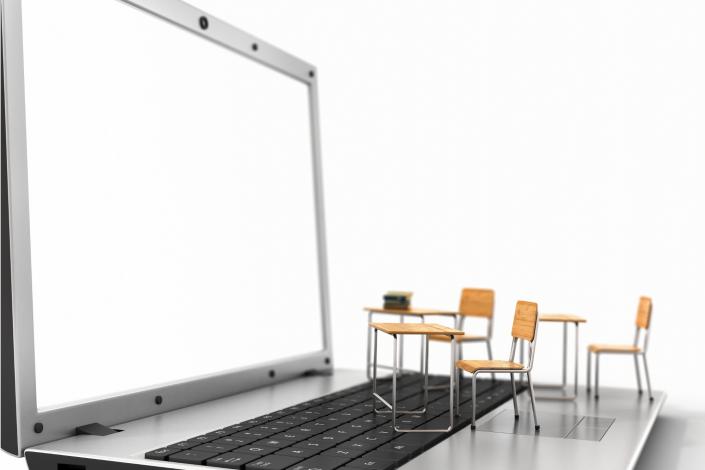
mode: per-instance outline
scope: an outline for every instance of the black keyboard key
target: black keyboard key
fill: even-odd
[[[266,414],[268,415],[263,415],[255,419],[265,422],[271,421],[276,419],[280,417],[281,416],[280,414],[275,412],[276,413]]]
[[[377,443],[368,442],[364,441],[358,441],[354,439],[353,440],[345,442],[336,447],[345,448],[349,448],[363,450],[367,452],[379,446]]]
[[[244,432],[253,432],[266,433],[267,437],[277,433],[282,432],[289,428],[282,426],[276,426],[272,424],[267,424],[252,428]]]
[[[145,458],[155,460],[166,460],[168,456],[175,454],[182,450],[166,447],[147,452],[145,455]]]
[[[308,429],[312,429],[314,433],[319,433],[324,431],[338,426],[338,423],[321,421],[310,422],[305,424],[304,428]]]
[[[232,436],[225,437],[211,442],[210,444],[227,445],[231,445],[237,447],[239,447],[250,444],[256,440],[255,438],[250,436],[246,437],[238,437],[234,435]]]
[[[199,444],[192,442],[186,441],[182,441],[172,444],[168,445],[167,447],[174,449],[183,450],[187,450],[201,444]]]
[[[234,437],[245,438],[252,438],[255,440],[266,438],[275,433],[268,430],[264,430],[253,428],[247,431],[243,431],[233,435]]]
[[[396,451],[388,450],[382,450],[378,449],[364,455],[363,457],[370,460],[389,460],[397,462],[397,464],[402,464],[406,462],[412,455],[412,453],[401,453]]]
[[[294,445],[294,447],[301,448],[318,450],[319,453],[329,448],[337,445],[337,443],[332,441],[320,440],[317,441],[311,440],[300,442]]]
[[[220,438],[219,436],[211,435],[201,435],[187,440],[190,442],[194,443],[194,446],[197,445],[211,442]]]
[[[246,446],[236,449],[236,453],[242,453],[258,455],[262,456],[270,454],[275,452],[279,449],[273,447],[269,447],[261,446],[249,445],[251,446]]]
[[[331,443],[332,445],[336,445],[348,440],[349,438],[348,436],[342,435],[337,434],[330,431],[316,436],[315,436],[308,441],[312,442],[316,442],[323,441],[321,442]]]
[[[377,448],[381,451],[392,451],[407,455],[416,453],[419,450],[423,448],[423,444],[407,443],[398,442],[398,440],[395,440]]]
[[[355,437],[352,441],[369,443],[375,446],[379,446],[395,438],[397,436],[392,435],[368,434]]]
[[[351,448],[338,447],[334,447],[336,448],[331,448],[323,452],[321,455],[331,456],[352,459],[356,458],[368,452],[368,449]]]
[[[359,419],[352,421],[351,424],[356,424],[367,426],[370,428],[373,428],[385,424],[390,423],[391,419],[385,416],[367,415]]]
[[[279,449],[291,446],[296,442],[288,440],[269,438],[253,442],[253,446],[273,447]]]
[[[318,455],[320,456],[313,457],[297,464],[289,469],[291,470],[334,470],[349,462],[349,459],[337,457]]]
[[[351,427],[351,425],[344,425],[326,432],[323,434],[333,434],[339,436],[344,436],[346,440],[354,437],[369,431],[369,430],[356,427]]]
[[[238,446],[209,443],[207,444],[203,444],[193,448],[191,450],[195,451],[206,452],[212,452],[218,454],[222,453],[229,452],[236,448]]]
[[[267,421],[265,420],[256,418],[246,421],[245,420],[242,424],[246,425],[250,425],[253,426],[262,424]]]
[[[388,460],[370,459],[366,457],[362,457],[352,461],[347,464],[348,467],[360,469],[375,470],[390,470],[395,468],[396,464],[393,460]]]
[[[283,419],[281,419],[268,423],[268,425],[277,426],[281,428],[282,430],[289,429],[296,426],[300,424],[299,422],[294,420],[290,420],[287,418]]]
[[[186,451],[181,451],[173,455],[169,455],[168,460],[172,462],[191,464],[200,465],[204,464],[206,461],[216,456],[218,453],[210,452],[203,452],[188,450]]]
[[[296,464],[301,461],[301,459],[293,457],[278,455],[269,455],[255,460],[245,465],[245,470],[257,470],[261,469],[272,470],[283,470]]]
[[[294,442],[297,442],[311,438],[311,434],[303,433],[299,433],[288,431],[283,432],[269,437],[271,439],[279,439],[286,440]]]
[[[397,443],[408,444],[420,446],[424,446],[436,439],[440,436],[444,438],[444,434],[436,433],[406,433],[406,434],[396,439],[391,442]]]
[[[261,457],[260,456],[249,454],[230,453],[226,453],[207,460],[205,465],[216,467],[235,469],[241,469],[245,464],[257,459]]]
[[[241,423],[222,428],[230,434],[232,434],[246,430],[254,426],[255,425],[249,425]]]
[[[318,429],[317,427],[307,426],[302,426],[297,428],[293,428],[289,431],[291,431],[295,433],[306,434],[310,436],[314,435],[324,431],[326,429]]]
[[[279,450],[274,454],[279,455],[283,455],[287,456],[303,458],[307,458],[315,455],[321,451],[318,449],[304,448],[290,447],[283,449]]]
[[[304,422],[313,421],[320,418],[320,414],[297,414],[286,417],[290,420],[300,422],[298,423]]]

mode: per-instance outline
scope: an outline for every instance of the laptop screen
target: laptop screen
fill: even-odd
[[[38,407],[42,409],[303,355],[323,349],[308,86],[116,0],[23,1],[23,15],[33,303]]]

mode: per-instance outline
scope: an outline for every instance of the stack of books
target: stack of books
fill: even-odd
[[[411,302],[412,292],[402,291],[389,291],[383,296],[384,302],[384,309],[409,309]]]

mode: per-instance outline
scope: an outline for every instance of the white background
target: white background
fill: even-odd
[[[378,303],[385,289],[413,289],[416,306],[455,308],[462,286],[492,287],[497,291],[495,353],[507,354],[513,305],[519,299],[538,301],[541,311],[577,313],[590,319],[582,332],[580,381],[584,381],[584,345],[592,341],[631,341],[639,294],[654,299],[653,332],[649,357],[654,388],[669,392],[669,402],[655,429],[655,439],[675,439],[677,446],[650,443],[639,468],[699,468],[702,462],[705,407],[701,390],[703,382],[694,369],[703,326],[704,245],[705,99],[705,4],[697,1],[629,1],[621,0],[521,2],[403,1],[252,1],[202,0],[191,2],[314,63],[319,69],[336,366],[361,368],[364,362],[365,320],[361,307]],[[540,331],[538,379],[558,378],[561,330],[547,326]],[[630,358],[610,357],[602,362],[602,384],[635,387],[633,368]],[[435,348],[434,367],[445,368],[445,352]]]

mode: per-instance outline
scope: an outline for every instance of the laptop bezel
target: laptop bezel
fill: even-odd
[[[319,128],[317,72],[314,66],[181,0],[115,0],[132,6],[303,83],[308,86],[316,224],[323,350],[313,353],[241,369],[231,370],[95,399],[77,404],[40,411],[37,407],[31,272],[28,183],[26,145],[21,0],[1,0],[0,32],[2,52],[3,132],[3,149],[2,344],[2,449],[19,456],[26,448],[73,435],[77,427],[92,423],[110,426],[249,390],[313,372],[328,373],[333,368],[330,322],[326,243]]]

